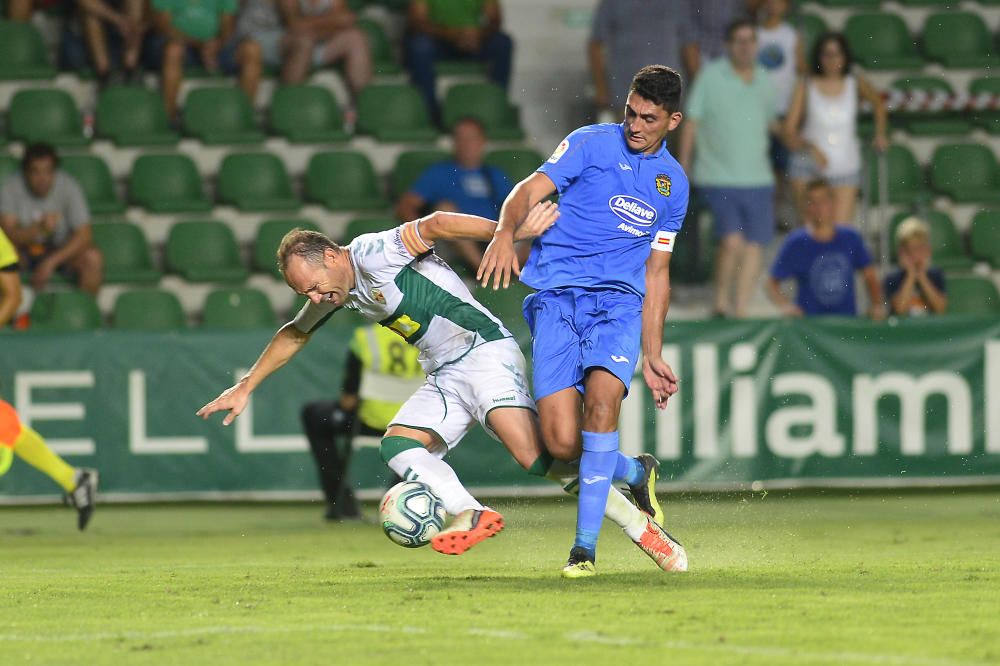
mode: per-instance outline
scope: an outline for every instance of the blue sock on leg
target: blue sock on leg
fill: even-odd
[[[618,451],[613,480],[616,482],[624,482],[629,485],[634,485],[642,480],[645,474],[645,469],[637,458],[627,456]]]
[[[595,556],[598,537],[604,516],[609,491],[615,471],[619,444],[619,436],[617,432],[605,433],[596,433],[583,431],[583,452],[580,462],[580,479],[576,538],[574,546],[584,548],[592,558]]]

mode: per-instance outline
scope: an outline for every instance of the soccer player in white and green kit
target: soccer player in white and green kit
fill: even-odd
[[[278,263],[290,287],[310,300],[292,321],[281,328],[248,373],[235,385],[197,412],[204,418],[217,411],[229,411],[223,422],[227,425],[244,410],[249,394],[271,373],[286,363],[309,339],[311,334],[339,309],[346,307],[397,332],[420,351],[420,361],[428,376],[425,384],[407,401],[393,419],[381,444],[381,455],[391,469],[404,478],[414,478],[428,484],[455,519],[431,541],[435,551],[457,555],[503,529],[503,516],[484,506],[467,491],[443,458],[477,422],[505,445],[519,464],[534,474],[565,482],[578,475],[573,467],[551,460],[541,442],[535,408],[524,374],[525,360],[517,344],[499,319],[478,303],[458,276],[432,252],[435,241],[458,238],[486,239],[492,237],[496,223],[480,217],[439,212],[382,233],[362,235],[343,248],[318,232],[296,230],[285,236],[278,250]],[[665,533],[614,488],[608,498],[607,515],[626,530],[636,544],[659,565],[674,546]],[[518,238],[531,238],[545,231],[558,216],[555,204],[543,203],[534,208],[518,232]]]

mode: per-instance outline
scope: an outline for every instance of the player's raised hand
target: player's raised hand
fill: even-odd
[[[477,280],[483,287],[487,287],[491,277],[493,278],[493,285],[494,291],[501,286],[506,289],[510,285],[511,274],[520,276],[520,266],[513,243],[513,237],[509,234],[502,233],[495,235],[493,239],[489,244],[485,252],[477,274]]]
[[[514,240],[518,241],[531,239],[540,236],[552,226],[558,218],[560,214],[556,203],[549,201],[542,201],[535,205],[529,212],[524,222],[516,231]]]
[[[250,393],[243,384],[237,384],[223,392],[218,397],[201,408],[196,414],[204,419],[217,412],[229,410],[223,421],[223,425],[228,426],[243,412],[246,407]]]
[[[665,409],[669,398],[679,390],[678,380],[671,367],[661,358],[647,358],[643,359],[643,372],[644,378],[653,395],[654,401],[657,409]]]

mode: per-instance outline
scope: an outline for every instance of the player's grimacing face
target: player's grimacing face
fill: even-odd
[[[657,151],[668,132],[676,128],[681,121],[683,115],[679,112],[671,113],[661,106],[643,97],[633,91],[627,98],[623,126],[627,143],[630,149],[635,152],[651,153]]]
[[[305,296],[315,304],[330,303],[341,307],[348,296],[349,286],[338,265],[336,254],[331,248],[325,251],[323,263],[314,263],[299,255],[294,255],[289,258],[285,274],[287,283],[295,292]]]

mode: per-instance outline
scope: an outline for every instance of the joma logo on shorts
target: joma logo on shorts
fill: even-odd
[[[654,223],[657,217],[656,211],[653,207],[641,200],[634,197],[622,195],[617,195],[609,199],[609,206],[612,212],[620,218],[628,222],[641,226],[648,226]]]

